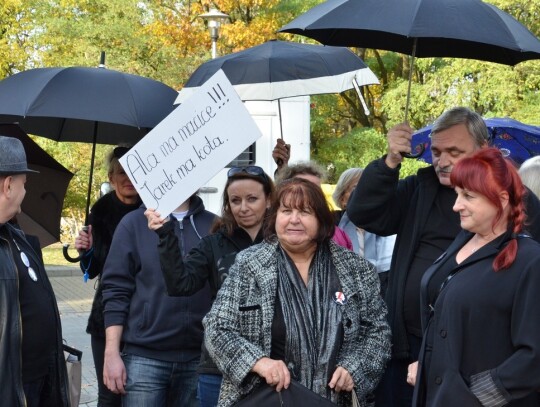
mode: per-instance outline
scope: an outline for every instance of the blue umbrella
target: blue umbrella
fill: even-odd
[[[533,156],[540,155],[540,127],[526,124],[510,118],[491,118],[489,119],[484,119],[490,135],[490,145],[497,147],[502,151],[504,156],[509,158],[519,165],[527,159]],[[431,124],[419,130],[414,134],[412,139],[413,153],[420,152],[424,147],[424,152],[417,158],[428,163],[432,163],[432,158],[430,148],[431,141],[430,137],[431,131]]]

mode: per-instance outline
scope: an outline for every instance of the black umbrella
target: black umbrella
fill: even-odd
[[[38,68],[19,73],[0,81],[0,121],[16,121],[28,133],[60,141],[85,142],[93,144],[88,192],[85,212],[87,217],[89,209],[96,143],[104,144],[135,143],[154,127],[174,109],[173,102],[177,95],[175,90],[160,82],[147,78],[103,68],[75,67],[65,68]]]
[[[242,100],[257,100],[270,101],[289,97],[342,92],[353,88],[355,84],[359,86],[379,83],[378,79],[362,60],[347,48],[341,47],[330,47],[273,40],[257,46],[211,60],[199,66],[179,93],[176,103],[181,103],[193,93],[220,69],[222,69]]]
[[[60,240],[60,222],[64,199],[68,186],[73,174],[54,159],[36,143],[16,124],[0,123],[0,135],[18,138],[23,144],[26,154],[29,168],[38,171],[40,174],[32,173],[27,174],[27,181],[25,187],[27,192],[21,206],[22,211],[17,217],[17,223],[26,234],[38,236],[42,248]]]
[[[540,59],[540,41],[525,27],[511,16],[490,4],[477,0],[329,0],[311,9],[280,29],[281,32],[300,34],[317,40],[326,45],[334,45],[380,49],[412,55],[405,115],[406,122],[409,101],[411,77],[414,57],[452,57],[467,58],[513,65],[526,60]]]
[[[221,68],[243,101],[269,101],[278,100],[278,109],[280,110],[280,99],[289,97],[333,93],[338,93],[355,88],[367,114],[369,113],[359,90],[359,86],[379,83],[378,79],[362,60],[347,48],[341,47],[330,47],[273,40],[257,46],[211,60],[199,66],[179,93],[175,103],[182,103]],[[281,126],[281,111],[279,114]]]

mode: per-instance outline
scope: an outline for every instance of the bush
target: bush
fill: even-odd
[[[365,168],[370,162],[383,156],[387,150],[387,142],[385,136],[372,128],[356,128],[344,136],[326,140],[319,145],[317,151],[313,153],[313,159],[328,169],[328,183],[335,184],[344,170],[351,168],[359,167]],[[403,178],[409,175],[415,174],[419,168],[429,165],[418,160],[404,159],[400,172],[400,177]]]

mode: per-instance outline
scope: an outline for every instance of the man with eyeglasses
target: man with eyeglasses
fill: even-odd
[[[0,381],[1,385],[0,396],[2,405],[16,407],[69,406],[66,367],[63,357],[61,325],[59,313],[54,293],[40,256],[28,242],[23,232],[8,222],[21,212],[21,204],[26,194],[25,185],[27,174],[36,172],[28,168],[24,148],[20,140],[10,137],[0,136]]]
[[[488,146],[489,134],[484,121],[479,114],[465,107],[455,107],[444,112],[433,124],[431,138],[432,165],[418,170],[417,174],[400,180],[399,175],[403,155],[412,151],[411,144],[413,130],[406,122],[397,125],[388,132],[388,153],[381,158],[373,161],[367,166],[348,202],[347,214],[355,225],[375,234],[385,236],[397,234],[388,279],[388,287],[385,298],[388,308],[389,323],[392,329],[392,357],[376,393],[376,407],[408,407],[412,404],[413,387],[409,385],[415,374],[423,334],[420,311],[420,282],[426,270],[444,253],[461,229],[459,214],[452,210],[457,196],[450,182],[450,175],[455,164],[480,149]],[[536,240],[540,240],[540,201],[530,192],[526,200],[528,220],[527,231]]]

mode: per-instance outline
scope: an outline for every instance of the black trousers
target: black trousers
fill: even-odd
[[[406,382],[409,364],[418,360],[422,339],[413,335],[408,334],[408,338],[410,346],[411,359],[396,359],[392,358],[388,364],[382,379],[375,391],[375,407],[410,407],[412,402],[414,387],[410,385]]]

